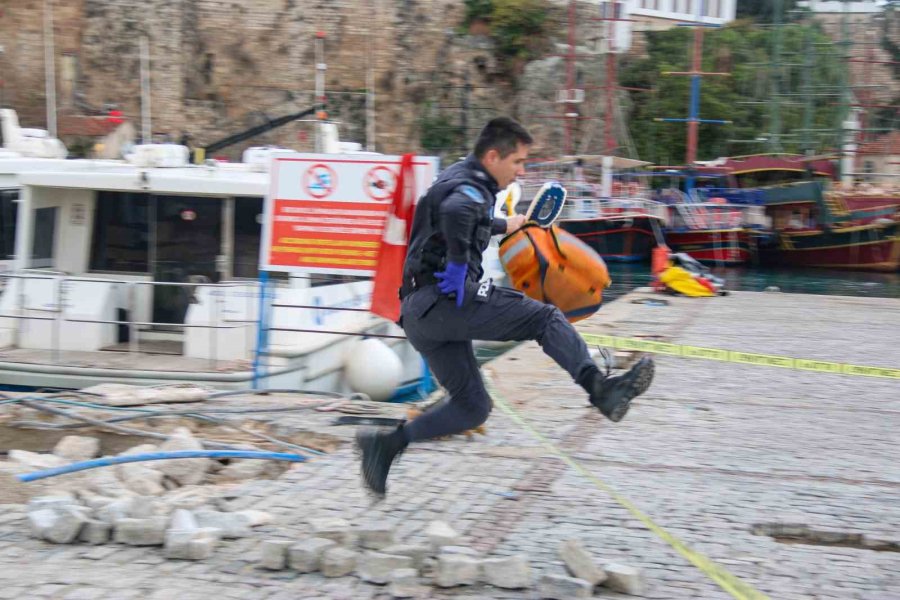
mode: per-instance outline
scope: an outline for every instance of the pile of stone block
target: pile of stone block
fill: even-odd
[[[422,543],[396,544],[393,528],[382,523],[355,527],[343,519],[322,519],[309,521],[309,537],[301,540],[266,540],[261,543],[260,566],[271,570],[290,569],[303,573],[319,572],[326,577],[340,577],[353,575],[368,583],[388,586],[387,591],[394,598],[429,598],[432,587],[447,588],[470,585],[485,584],[507,589],[524,589],[532,587],[532,574],[527,556],[483,557],[473,549],[460,545],[461,536],[446,523],[438,521],[430,523],[422,533]]]
[[[539,597],[554,600],[566,600],[574,598],[591,598],[598,586],[603,586],[613,591],[631,595],[641,595],[643,591],[643,581],[639,569],[616,563],[609,563],[601,567],[579,540],[566,540],[559,546],[559,554],[570,576],[548,574],[543,576],[538,584]]]
[[[82,471],[22,484],[14,477],[19,474],[63,466],[75,462],[96,458],[100,451],[100,442],[97,438],[82,436],[66,436],[59,441],[52,453],[38,453],[15,449],[9,451],[7,461],[0,464],[0,483],[5,490],[3,501],[24,504],[32,497],[67,492],[82,495],[96,494],[114,498],[131,495],[164,497],[184,487],[242,481],[256,478],[277,476],[287,468],[289,463],[249,459],[228,459],[227,464],[210,458],[198,458],[134,462]],[[175,428],[168,439],[158,444],[141,444],[120,453],[124,455],[203,449],[202,442],[194,437],[188,427]],[[246,446],[250,451],[256,448]]]

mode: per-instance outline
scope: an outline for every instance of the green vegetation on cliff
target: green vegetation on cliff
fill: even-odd
[[[745,20],[705,33],[702,67],[705,72],[727,72],[731,75],[703,77],[701,85],[700,118],[733,121],[727,125],[704,124],[699,127],[698,159],[703,160],[725,155],[733,155],[776,150],[770,139],[773,82],[771,56],[773,30]],[[660,164],[679,164],[685,160],[686,124],[655,122],[655,118],[687,118],[690,94],[690,78],[685,76],[664,76],[665,71],[690,71],[693,32],[683,27],[664,31],[647,33],[647,58],[625,56],[622,62],[619,79],[622,86],[650,89],[650,93],[630,93],[631,109],[628,126],[640,158]],[[839,97],[831,94],[839,83],[842,64],[829,47],[833,42],[816,26],[788,24],[782,27],[782,65],[779,72],[781,134],[780,143],[782,151],[799,151],[803,145],[804,112],[808,101],[812,109],[812,129],[835,129],[839,116]],[[833,148],[836,140],[831,131],[812,134],[813,149],[818,152]],[[810,59],[805,59],[808,46],[814,49]],[[809,82],[804,82],[804,72],[809,68]]]

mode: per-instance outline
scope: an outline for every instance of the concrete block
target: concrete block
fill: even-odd
[[[353,536],[350,523],[344,519],[338,518],[309,519],[310,535],[314,537],[321,538],[330,539],[341,545],[351,545],[353,541]]]
[[[580,579],[557,575],[545,575],[539,580],[538,587],[538,596],[543,599],[550,600],[568,600],[582,598],[590,598],[592,595],[593,586],[587,581]]]
[[[84,524],[88,519],[84,512],[70,506],[51,508],[36,510],[28,513],[28,517],[32,530],[37,537],[58,544],[66,544],[74,542],[77,538]]]
[[[561,542],[559,549],[559,554],[570,574],[574,577],[586,581],[593,586],[599,585],[606,580],[607,576],[603,569],[596,563],[581,541],[572,539]]]
[[[614,591],[630,595],[641,595],[643,592],[643,580],[640,570],[636,568],[616,563],[611,563],[604,566],[607,576],[604,586]]]
[[[205,478],[213,459],[198,458],[200,459],[183,459],[159,461],[158,470],[182,485],[189,485],[201,483]],[[178,428],[175,435],[159,445],[159,451],[164,452],[188,450],[203,450],[202,443],[196,439],[187,428]]]
[[[28,502],[27,509],[29,513],[35,511],[47,509],[55,509],[77,505],[80,503],[71,494],[65,493],[61,493],[52,495],[35,497]]]
[[[515,555],[507,557],[489,558],[481,561],[482,581],[493,586],[508,589],[523,589],[531,586],[532,580],[530,565],[526,555]]]
[[[126,518],[117,520],[114,525],[114,542],[137,546],[160,546],[164,544],[168,518],[159,516],[144,519]]]
[[[418,573],[416,569],[408,568],[406,569],[396,569],[390,573],[390,584],[388,588],[388,594],[393,598],[424,598],[428,596],[429,588],[420,584]]]
[[[109,542],[112,532],[112,526],[102,521],[92,519],[88,519],[84,524],[79,535],[79,541],[94,545],[100,545]]]
[[[211,557],[220,538],[220,531],[213,528],[200,528],[192,530],[169,530],[166,534],[164,549],[164,555],[171,559],[194,560],[201,560]]]
[[[425,535],[429,541],[433,551],[437,551],[443,546],[453,546],[458,545],[461,537],[450,525],[442,521],[433,521],[425,528]]]
[[[67,460],[52,454],[45,454],[16,449],[10,449],[7,455],[8,460],[25,466],[33,470],[39,470],[52,468],[68,464]]]
[[[235,539],[249,536],[251,533],[249,525],[248,517],[236,512],[223,512],[208,510],[198,510],[193,513],[200,527],[208,527],[221,529],[223,539]]]
[[[430,554],[430,547],[420,544],[396,544],[380,549],[383,553],[410,557],[413,562],[412,567],[416,569],[421,569],[424,561]]]
[[[478,559],[460,554],[443,554],[438,557],[437,572],[435,579],[436,586],[445,587],[453,587],[463,585],[471,585],[478,582],[480,575],[480,562]]]
[[[254,527],[269,524],[274,520],[271,514],[265,511],[248,509],[249,510],[236,511],[234,514],[240,515],[245,521],[248,527]]]
[[[288,566],[292,569],[296,570],[301,573],[309,573],[319,570],[322,554],[329,549],[337,545],[335,541],[323,538],[311,538],[293,544],[288,550]]]
[[[394,529],[390,524],[378,523],[359,527],[356,531],[359,546],[366,549],[379,550],[394,544]]]
[[[288,548],[296,542],[289,540],[263,540],[260,546],[261,557],[260,564],[263,568],[273,570],[282,570],[286,568],[287,562]]]
[[[199,525],[194,515],[191,511],[183,509],[176,509],[172,514],[169,520],[168,529],[170,530],[185,531],[191,531],[199,529]]]
[[[326,550],[323,554],[320,561],[320,570],[325,577],[341,577],[352,574],[356,570],[358,555],[356,552],[338,546],[334,546]]]
[[[358,576],[364,581],[382,585],[389,582],[391,572],[397,569],[412,568],[412,559],[406,556],[392,555],[374,551],[368,551],[363,554],[359,561],[357,571]]]
[[[76,436],[66,436],[59,440],[53,450],[53,454],[61,458],[71,461],[81,461],[91,459],[100,456],[100,440],[96,438],[87,436]]]

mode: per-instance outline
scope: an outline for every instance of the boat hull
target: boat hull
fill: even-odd
[[[673,252],[685,252],[698,261],[705,263],[724,265],[741,265],[750,262],[753,256],[753,246],[750,233],[746,228],[720,230],[670,230],[665,233],[666,243]]]
[[[624,220],[620,219],[583,219],[561,220],[557,222],[562,229],[574,235],[587,244],[606,260],[613,262],[640,262],[649,260],[651,251],[656,244],[651,222],[649,217],[635,217]]]
[[[891,272],[900,271],[900,221],[887,224],[872,224],[829,230],[799,231],[779,231],[777,247],[760,248],[760,258],[766,264],[775,265],[816,267]]]

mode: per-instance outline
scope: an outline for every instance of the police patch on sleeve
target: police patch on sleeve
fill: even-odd
[[[470,185],[461,185],[458,189],[469,197],[477,203],[484,203],[484,198],[482,194],[474,187]]]

